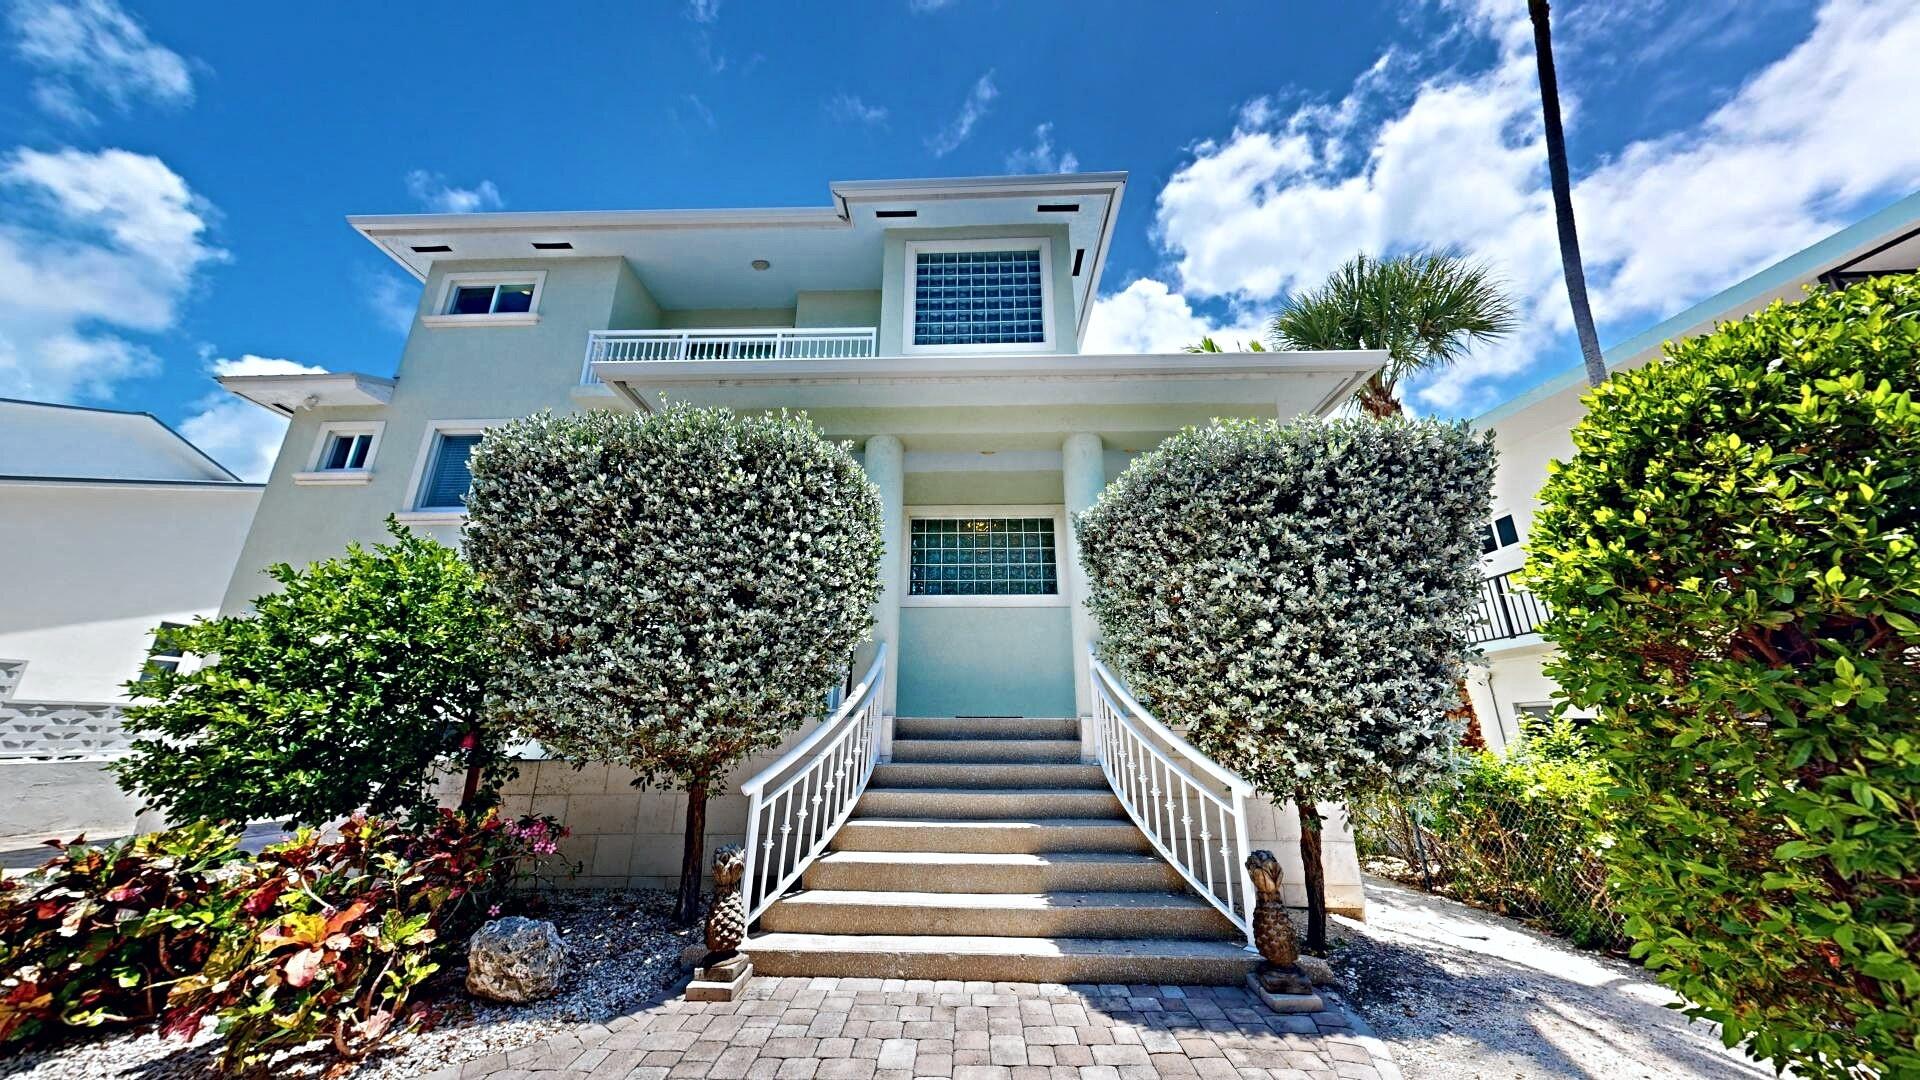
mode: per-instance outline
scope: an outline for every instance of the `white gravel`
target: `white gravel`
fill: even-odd
[[[556,923],[568,948],[570,973],[560,995],[528,1005],[497,1005],[468,998],[460,988],[466,974],[464,961],[437,975],[422,997],[443,1009],[436,1027],[408,1036],[349,1074],[357,1080],[398,1080],[537,1041],[576,1025],[616,1018],[678,980],[680,952],[698,939],[698,928],[673,928],[669,922],[673,896],[663,891],[610,892],[582,890],[551,893],[547,910],[527,913]],[[110,1077],[167,1080],[212,1077],[219,1044],[210,1024],[193,1043],[161,1039],[151,1031],[137,1031],[28,1052],[0,1062],[0,1076],[28,1080],[103,1080]],[[315,1076],[329,1062],[316,1054],[274,1063],[275,1077]]]
[[[1581,949],[1506,918],[1376,878],[1366,881],[1367,922],[1336,919],[1343,939],[1331,960],[1349,987],[1347,998],[1388,1045],[1408,1080],[1525,1080],[1572,1077],[1614,1080],[1684,1080],[1688,1078],[1772,1078],[1773,1071],[1720,1044],[1718,1030],[1665,1007],[1679,999],[1655,983],[1644,969],[1624,960]]]

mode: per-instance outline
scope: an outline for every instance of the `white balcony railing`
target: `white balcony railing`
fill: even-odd
[[[1131,819],[1190,886],[1234,924],[1252,945],[1251,923],[1255,894],[1246,865],[1250,850],[1247,805],[1255,790],[1250,783],[1216,763],[1148,712],[1101,660],[1089,655],[1093,699],[1093,729],[1096,757],[1111,787]]]
[[[842,327],[834,328],[730,328],[662,330],[611,330],[590,332],[582,374],[582,385],[597,384],[592,365],[600,361],[638,361],[824,359],[868,357],[875,356],[877,333],[874,327]]]

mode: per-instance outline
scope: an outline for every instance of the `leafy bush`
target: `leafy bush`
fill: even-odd
[[[142,835],[107,846],[55,845],[59,852],[30,879],[7,879],[0,887],[0,1043],[49,1033],[61,1027],[88,1027],[146,1019],[159,1015],[171,983],[199,971],[225,928],[227,911],[217,900],[224,873],[240,859],[235,831],[201,823],[169,832]]]
[[[1614,908],[1603,857],[1613,841],[1607,768],[1581,730],[1565,719],[1549,723],[1526,722],[1525,735],[1506,756],[1484,751],[1462,754],[1452,781],[1408,798],[1388,794],[1354,807],[1356,838],[1365,854],[1387,854],[1406,863],[1411,881],[1433,884],[1461,901],[1538,922],[1586,947],[1613,947],[1623,944],[1622,920]]]
[[[1183,431],[1135,460],[1079,520],[1079,540],[1105,656],[1162,719],[1181,728],[1196,747],[1271,795],[1293,799],[1302,816],[1311,946],[1324,942],[1324,890],[1319,879],[1317,800],[1347,800],[1376,789],[1416,789],[1443,771],[1463,726],[1454,711],[1479,579],[1478,522],[1486,515],[1494,458],[1491,438],[1438,422],[1298,421],[1290,423],[1234,421]]]
[[[1620,784],[1618,839],[1610,855],[1634,948],[1662,980],[1757,1056],[1811,1077],[1920,1075],[1920,742],[1913,719],[1920,708],[1920,405],[1920,279],[1900,276],[1808,296],[1669,347],[1666,360],[1613,377],[1590,395],[1571,461],[1553,469],[1531,537],[1533,587],[1554,613],[1542,631],[1560,650],[1549,670],[1574,703],[1598,710],[1601,746]]]
[[[845,448],[824,441],[803,417],[737,417],[727,411],[678,407],[646,417],[603,411],[570,416],[537,415],[493,429],[474,453],[465,544],[493,599],[510,616],[500,705],[553,753],[572,761],[607,761],[635,770],[639,783],[674,783],[689,794],[678,911],[683,920],[697,915],[706,797],[744,755],[772,747],[817,713],[867,632],[879,589],[880,511],[878,494]]]
[[[226,1040],[221,1067],[230,1074],[257,1069],[277,1053],[324,1037],[343,1059],[357,1060],[424,1017],[424,1009],[412,1000],[416,992],[498,906],[522,868],[552,855],[564,831],[550,818],[505,822],[491,811],[476,820],[446,809],[427,828],[408,829],[360,816],[343,823],[339,841],[323,844],[311,830],[268,850],[228,894],[240,914],[235,931],[226,935],[199,972],[174,987],[165,1025],[167,1031],[191,1036],[208,1014],[216,1015]]]
[[[500,735],[483,725],[483,703],[496,663],[492,616],[469,566],[452,550],[388,520],[394,541],[368,550],[352,544],[343,556],[298,569],[280,563],[267,572],[283,589],[256,599],[253,613],[206,620],[170,632],[173,646],[210,662],[169,672],[153,667],[129,690],[153,702],[128,708],[126,727],[142,736],[116,770],[121,785],[178,819],[329,821],[353,812],[417,812],[431,805],[434,767],[448,763],[495,768]]]

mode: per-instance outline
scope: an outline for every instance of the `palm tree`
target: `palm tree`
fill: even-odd
[[[1263,345],[1257,340],[1250,340],[1245,349],[1228,350],[1222,349],[1216,341],[1210,336],[1203,336],[1199,344],[1186,346],[1183,351],[1190,354],[1209,353],[1221,353],[1231,351],[1240,351],[1263,352],[1267,351]]]
[[[1419,371],[1452,365],[1474,344],[1495,341],[1511,333],[1518,324],[1517,306],[1487,266],[1452,254],[1414,253],[1384,259],[1359,254],[1335,271],[1322,286],[1294,295],[1270,323],[1269,338],[1274,347],[1293,350],[1382,349],[1389,358],[1356,392],[1357,403],[1370,415],[1381,418],[1400,415],[1399,383]]]
[[[1590,386],[1598,386],[1607,376],[1590,307],[1571,198],[1568,160],[1559,102],[1547,0],[1527,0],[1534,34],[1549,170],[1561,256],[1575,326]]]

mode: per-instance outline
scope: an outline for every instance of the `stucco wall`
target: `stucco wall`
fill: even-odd
[[[216,611],[262,493],[259,488],[158,487],[17,483],[0,486],[0,658],[29,661],[13,697],[25,701],[117,702],[125,700],[122,684],[140,673],[159,622],[185,623]]]
[[[964,606],[946,607],[909,606],[901,608],[897,714],[907,716],[1073,716],[1075,708],[1069,610],[1065,606],[1003,607]]]
[[[72,839],[82,833],[96,840],[133,834],[140,801],[120,790],[103,762],[0,762],[0,838],[34,842],[50,838]]]
[[[1549,703],[1558,691],[1558,685],[1543,672],[1543,665],[1554,653],[1550,645],[1538,644],[1520,648],[1496,651],[1469,671],[1468,691],[1490,749],[1503,750],[1518,737],[1520,717],[1519,705]]]

